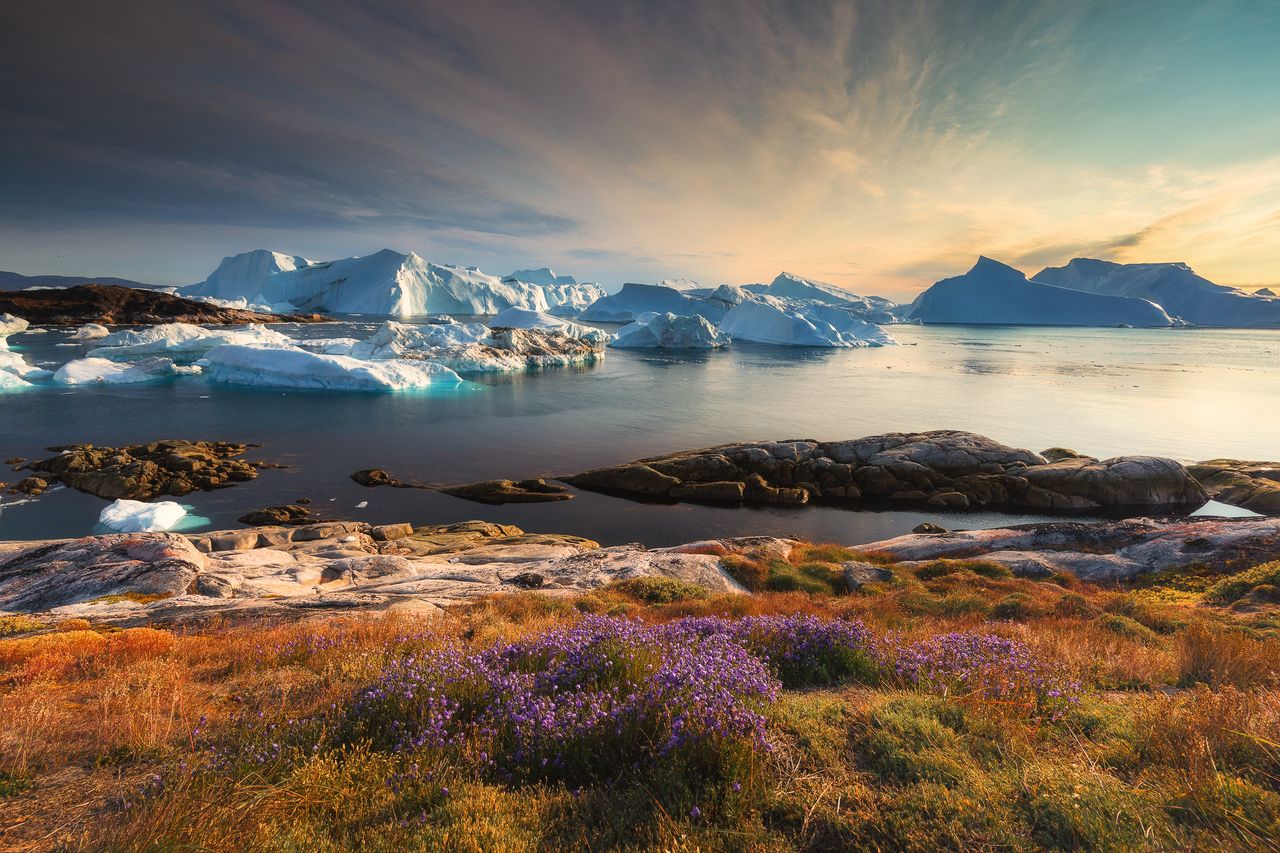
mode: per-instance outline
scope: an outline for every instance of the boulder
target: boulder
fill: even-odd
[[[457,497],[482,503],[494,505],[513,503],[547,502],[568,500],[574,497],[565,487],[548,483],[542,479],[532,479],[513,481],[503,479],[441,488],[439,491]]]
[[[18,492],[32,496],[38,496],[48,489],[49,484],[45,479],[33,476],[29,476],[19,481],[14,485],[13,489]]]
[[[267,507],[247,513],[239,518],[240,523],[252,526],[281,525],[298,525],[311,523],[315,520],[310,510],[304,507],[292,504]]]
[[[167,533],[144,533],[140,534],[113,534],[52,543],[0,555],[0,610],[19,612],[37,612],[112,596],[170,597],[184,594],[205,566],[205,557],[183,536]]]
[[[408,483],[395,478],[382,468],[364,469],[350,474],[351,479],[361,485],[367,487],[389,486],[395,488],[410,488],[429,489],[433,487],[424,484]]]
[[[861,561],[849,561],[842,564],[843,577],[849,592],[856,592],[868,583],[887,582],[894,579],[894,572],[885,567]]]
[[[1253,462],[1228,459],[1216,459],[1194,464],[1188,469],[1214,500],[1266,515],[1280,515],[1280,463],[1270,462]]]

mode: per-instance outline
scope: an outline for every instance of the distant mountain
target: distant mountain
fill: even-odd
[[[0,271],[0,291],[18,291],[33,287],[70,287],[93,283],[143,289],[164,290],[167,286],[150,284],[114,277],[99,276],[95,277],[44,275],[35,275],[29,276],[7,271]]]
[[[1047,268],[1033,277],[1034,281],[1084,292],[1146,299],[1158,304],[1170,315],[1200,326],[1261,327],[1280,327],[1280,302],[1268,298],[1268,294],[1248,292],[1215,283],[1198,275],[1184,263],[1121,264],[1097,259],[1078,258],[1061,267]]]
[[[322,262],[260,249],[224,259],[208,280],[183,290],[184,295],[211,296],[226,300],[246,299],[250,303],[271,305],[276,310],[303,310],[339,314],[366,314],[384,316],[413,316],[433,313],[492,314],[514,307],[536,311],[577,312],[605,293],[595,284],[536,284],[502,280],[473,268],[432,263],[414,253],[403,254],[386,248],[372,255]]]
[[[1264,287],[1254,291],[1254,295],[1272,298],[1274,298],[1278,295],[1270,288]]]
[[[1028,280],[1023,273],[1009,266],[981,256],[974,267],[966,274],[939,281],[915,299],[907,313],[907,319],[926,323],[1036,325],[1055,326],[1104,326],[1165,327],[1172,325],[1173,321],[1163,309],[1148,300],[1122,296],[1102,295]]]

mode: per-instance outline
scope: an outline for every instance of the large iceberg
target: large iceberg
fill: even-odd
[[[114,384],[131,384],[200,373],[200,368],[192,365],[177,365],[169,358],[155,357],[129,362],[119,362],[97,357],[89,357],[71,361],[61,366],[53,375],[53,380],[56,384],[72,386]]]
[[[104,526],[115,531],[128,533],[145,532],[160,532],[172,530],[187,514],[187,510],[181,505],[172,501],[162,501],[151,503],[125,499],[117,499],[101,511],[98,521]]]
[[[1280,327],[1280,300],[1215,283],[1198,275],[1185,263],[1156,263],[1122,264],[1096,259],[1076,258],[1064,266],[1042,270],[1032,280],[1060,287],[1100,294],[1142,298],[1157,303],[1170,315],[1199,326]]]
[[[571,275],[558,275],[551,269],[547,267],[517,270],[502,278],[504,282],[520,282],[541,285],[573,285],[579,282]]]
[[[0,349],[7,349],[7,343],[6,338],[11,335],[17,334],[27,330],[30,326],[28,321],[8,313],[4,313],[0,315]]]
[[[610,346],[620,348],[711,349],[726,346],[730,341],[730,336],[699,315],[679,316],[670,313],[642,315],[634,322],[620,329]]]
[[[855,311],[820,303],[794,303],[767,296],[747,298],[727,312],[718,328],[736,340],[777,345],[819,347],[855,347],[878,346],[897,343],[884,329],[859,317]]]
[[[433,313],[492,314],[514,306],[540,311],[578,309],[604,293],[597,285],[560,283],[547,286],[516,281],[505,281],[472,268],[432,263],[413,253],[404,254],[387,249],[370,255],[326,262],[292,263],[306,260],[260,250],[226,259],[211,279],[187,289],[186,293],[229,299],[244,298],[256,303],[290,306],[295,309],[340,314],[367,314],[381,316],[419,316]]]
[[[492,329],[482,324],[441,323],[417,326],[387,321],[374,335],[353,347],[351,353],[356,358],[377,360],[390,359],[423,360],[445,365],[460,373],[487,373],[591,363],[599,359],[609,335],[593,328],[586,338],[573,337],[560,332],[537,329],[502,328]]]
[[[1060,326],[1100,326],[1167,327],[1175,323],[1161,307],[1145,299],[1097,294],[1031,281],[1015,268],[981,256],[974,267],[966,274],[939,281],[917,297],[907,313],[907,318],[927,323],[1037,325]]]
[[[608,322],[627,323],[632,322],[642,315],[652,313],[685,316],[700,315],[714,323],[721,319],[727,309],[723,302],[690,295],[672,286],[634,283],[626,283],[619,293],[606,296],[595,301],[581,314],[580,319],[590,322]]]
[[[458,374],[443,365],[427,361],[405,360],[370,361],[344,356],[313,353],[294,348],[231,344],[217,347],[207,353],[201,363],[211,380],[223,383],[292,388],[361,391],[396,391],[442,384],[456,384],[462,381]]]
[[[899,321],[895,313],[896,303],[883,297],[874,296],[864,297],[834,285],[783,272],[769,284],[744,285],[742,289],[751,293],[771,296],[788,301],[808,301],[840,306],[858,313],[870,323],[891,324]]]
[[[273,329],[260,325],[240,327],[206,327],[183,323],[168,323],[136,330],[123,330],[99,339],[99,346],[89,352],[88,356],[119,361],[126,361],[163,356],[180,363],[194,362],[216,347],[231,344],[253,344],[283,346],[290,346],[295,343],[291,338]]]

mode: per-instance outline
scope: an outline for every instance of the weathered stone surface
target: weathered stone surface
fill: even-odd
[[[516,481],[502,479],[455,486],[442,487],[439,491],[456,497],[492,505],[511,503],[547,502],[568,500],[574,497],[565,487],[548,483],[542,479],[531,479]]]
[[[1189,466],[1189,471],[1205,488],[1213,499],[1266,515],[1280,515],[1280,462],[1254,462],[1226,459],[1215,459]]]
[[[843,576],[846,586],[850,592],[856,592],[868,583],[887,582],[893,580],[894,574],[892,570],[882,566],[860,561],[850,561],[842,564]]]
[[[1087,580],[1119,580],[1197,562],[1222,571],[1280,558],[1280,519],[1169,521],[1131,519],[1122,521],[1093,523],[1055,523],[937,534],[914,534],[860,546],[860,550],[898,561],[923,561],[941,558],[980,558],[1006,564],[1017,574],[1039,578],[1057,571],[1067,571]]]
[[[370,534],[375,541],[392,541],[404,538],[413,534],[413,529],[411,525],[407,523],[376,525],[371,528]]]
[[[279,525],[291,525],[308,524],[314,521],[314,517],[309,509],[293,504],[268,507],[250,512],[238,519],[241,523],[252,526]]]
[[[435,487],[429,485],[402,481],[394,477],[383,468],[364,469],[350,474],[351,479],[361,485],[368,487],[388,486],[395,488],[407,488],[430,489]]]
[[[794,440],[727,445],[651,458],[560,477],[575,486],[618,494],[691,500],[803,505],[811,499],[846,501],[870,498],[960,509],[975,506],[1006,506],[1050,510],[1081,510],[1105,507],[1175,507],[1203,502],[1206,493],[1177,461],[1153,457],[1128,457],[1099,461],[1058,448],[1051,451],[1056,461],[1026,450],[1009,447],[982,436],[960,431],[936,431],[923,433],[889,434],[847,441]]]
[[[31,476],[22,479],[15,484],[13,488],[14,491],[32,496],[38,496],[48,489],[49,485],[48,481],[42,478]]]
[[[277,315],[222,307],[153,290],[101,284],[88,284],[63,289],[31,290],[0,292],[0,313],[11,313],[40,325],[81,325],[86,323],[140,325],[178,322],[196,324],[226,324],[320,322],[328,319],[316,314]]]
[[[947,528],[941,526],[931,522],[925,522],[913,528],[912,532],[916,534],[931,534],[929,535],[943,534],[949,532]]]
[[[183,594],[205,567],[205,557],[182,536],[164,533],[146,534],[116,534],[41,544],[26,548],[14,548],[11,543],[0,554],[0,610],[19,612],[42,611],[116,595],[175,596]]]
[[[169,439],[146,444],[119,448],[99,447],[89,444],[49,448],[61,452],[57,456],[28,464],[29,469],[50,474],[70,487],[110,500],[119,498],[147,499],[165,495],[181,496],[195,491],[219,488],[254,479],[265,464],[238,459],[250,446],[243,444]]]
[[[1048,462],[1055,462],[1075,458],[1086,458],[1085,455],[1071,449],[1059,447],[1054,447],[1039,452]]]

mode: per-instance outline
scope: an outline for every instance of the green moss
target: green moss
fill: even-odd
[[[1262,564],[1238,573],[1219,581],[1208,588],[1205,594],[1207,600],[1217,603],[1228,604],[1238,600],[1255,588],[1261,585],[1273,585],[1280,584],[1280,560]]]
[[[1013,593],[1003,598],[994,605],[990,612],[990,619],[1006,621],[1024,621],[1038,615],[1038,611],[1031,597],[1023,593]]]
[[[1075,593],[1068,593],[1061,596],[1055,604],[1054,611],[1058,616],[1090,618],[1098,614],[1098,609],[1082,596]]]
[[[985,615],[989,609],[986,600],[977,594],[955,591],[939,596],[921,590],[906,592],[900,599],[900,605],[906,612],[917,615],[925,615],[943,617],[955,617],[975,615]]]
[[[1041,848],[1051,850],[1141,850],[1160,846],[1169,839],[1168,820],[1157,802],[1108,773],[1078,765],[1045,762],[1032,765],[1024,775],[1018,808],[1030,825],[1032,839]]]
[[[943,576],[967,571],[980,576],[995,579],[1012,578],[1012,573],[1008,567],[995,562],[979,560],[943,560],[935,561],[918,567],[914,570],[916,577],[922,580],[928,580]]]
[[[29,780],[25,778],[0,771],[0,799],[15,796],[28,789],[31,784]]]
[[[709,592],[705,587],[674,578],[658,576],[632,578],[611,583],[606,588],[648,604],[667,604],[682,601],[707,599]]]

